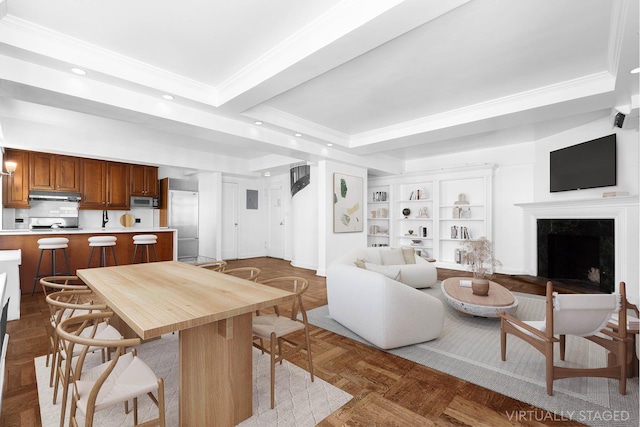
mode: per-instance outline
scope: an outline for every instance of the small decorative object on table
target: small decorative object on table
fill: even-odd
[[[485,237],[481,237],[473,240],[466,240],[462,243],[465,253],[467,265],[468,269],[473,273],[472,286],[472,290],[474,295],[484,296],[488,295],[489,289],[489,280],[493,274],[495,267],[500,266],[501,262],[496,259],[493,254],[492,243]]]
[[[412,211],[408,208],[404,208],[402,211],[403,216],[404,214],[404,216],[406,220],[409,216],[411,212]]]

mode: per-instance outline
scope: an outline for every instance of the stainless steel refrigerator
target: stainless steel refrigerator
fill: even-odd
[[[166,202],[167,212],[167,227],[177,229],[178,260],[184,260],[192,258],[197,258],[199,253],[198,240],[198,224],[199,220],[198,209],[199,200],[198,191],[198,181],[174,179],[166,178],[166,182],[162,183],[166,189],[162,194],[167,198]]]

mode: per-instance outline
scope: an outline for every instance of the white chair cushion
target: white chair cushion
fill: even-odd
[[[304,329],[304,324],[298,321],[292,320],[290,318],[273,314],[264,314],[266,315],[255,316],[253,319],[253,335],[265,339],[270,339],[272,331],[278,337],[283,336],[296,331]]]
[[[157,236],[155,235],[134,235],[133,238],[134,244],[153,244],[157,242]]]
[[[96,412],[119,403],[158,390],[157,377],[149,367],[138,357],[134,357],[132,353],[128,353],[120,357],[114,369],[101,387],[96,400]],[[80,397],[78,403],[78,409],[85,416],[88,396],[95,382],[110,362],[107,362],[82,373],[80,380],[76,382],[78,393]]]
[[[119,340],[123,338],[119,331],[117,329],[105,322],[102,322],[97,325],[97,330],[94,339]],[[78,356],[82,350],[84,346],[76,344],[74,345],[73,356]],[[81,332],[80,336],[85,337],[90,337],[92,328],[87,328]],[[60,351],[61,356],[66,360],[66,351],[64,345]],[[103,347],[90,347],[88,351],[93,352],[101,349]],[[90,312],[88,311],[85,313],[79,313],[77,312],[73,315],[87,314]]]
[[[88,237],[89,245],[90,246],[98,247],[107,246],[115,246],[116,244],[117,237],[113,236],[93,236],[89,238]]]
[[[36,241],[39,245],[39,249],[58,249],[67,248],[69,240],[68,238],[43,238]]]
[[[554,333],[561,335],[592,336],[604,328],[611,317],[615,313],[620,309],[620,294],[560,294],[554,293],[553,303],[554,307]]]

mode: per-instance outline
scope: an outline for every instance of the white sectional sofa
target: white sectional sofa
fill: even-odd
[[[415,264],[395,264],[394,261],[399,261],[397,249],[386,247],[370,247],[352,251],[331,263],[327,270],[327,289],[329,314],[333,319],[376,346],[383,349],[389,349],[431,340],[437,338],[442,331],[444,309],[440,300],[416,289],[430,287],[436,283],[437,273],[435,266],[410,251],[403,253],[408,257],[410,252],[415,258]],[[362,268],[355,265],[357,259],[360,265],[364,262],[368,268]]]

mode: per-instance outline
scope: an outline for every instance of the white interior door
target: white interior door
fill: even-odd
[[[238,259],[238,185],[235,183],[228,183],[224,182],[222,186],[222,215],[221,222],[222,226],[221,235],[222,237],[221,242],[222,246],[221,251],[222,258],[226,260],[233,259]]]
[[[277,258],[284,259],[284,218],[282,202],[282,196],[283,192],[282,187],[269,189],[267,190],[268,200],[268,225],[267,248],[267,256]]]

